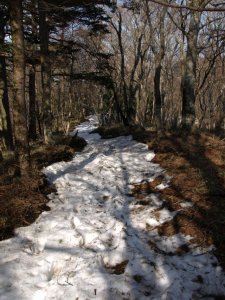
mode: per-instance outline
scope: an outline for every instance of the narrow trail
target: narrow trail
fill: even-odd
[[[147,180],[152,180],[164,172],[159,166],[151,162],[155,154],[148,150],[146,145],[132,141],[131,136],[105,140],[101,140],[98,134],[89,134],[94,128],[96,121],[93,117],[78,127],[79,135],[85,138],[88,144],[82,153],[76,154],[72,161],[53,164],[44,170],[50,181],[56,185],[57,193],[49,195],[51,211],[45,212],[31,226],[17,229],[15,238],[0,242],[0,300],[26,300],[71,299],[75,300],[98,299],[106,300],[131,299],[202,299],[214,299],[216,295],[225,295],[225,276],[215,257],[211,254],[211,249],[202,249],[190,243],[191,237],[178,234],[171,237],[159,236],[157,226],[173,218],[178,212],[168,210],[164,204],[164,200],[156,193],[146,196],[146,205],[140,205],[131,195],[131,189],[133,184]],[[188,245],[189,252],[178,254],[177,250]],[[169,182],[169,177],[166,183],[158,188],[164,188]]]

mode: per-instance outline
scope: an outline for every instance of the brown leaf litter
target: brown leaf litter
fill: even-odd
[[[163,176],[158,177],[152,182],[147,182],[134,186],[133,193],[139,205],[147,205],[145,198],[146,194],[155,193],[159,194],[164,200],[168,209],[172,211],[180,210],[175,217],[170,221],[166,222],[158,227],[158,231],[160,235],[170,236],[179,233],[193,237],[192,242],[203,247],[207,247],[213,244],[216,246],[215,254],[223,267],[225,267],[225,236],[224,232],[225,220],[225,140],[208,133],[194,133],[166,134],[160,137],[150,132],[145,132],[142,134],[134,136],[138,141],[146,143],[150,149],[155,151],[156,155],[153,162],[157,163],[166,170],[166,174],[172,177],[169,187],[159,191],[157,187],[163,180]],[[178,254],[183,252],[178,249]],[[149,246],[153,247],[151,241]],[[191,204],[185,206],[184,204]]]

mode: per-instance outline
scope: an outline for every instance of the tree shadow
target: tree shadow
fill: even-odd
[[[160,142],[162,145],[158,147],[158,159],[155,160],[170,172],[173,178],[168,189],[162,191],[162,195],[166,200],[171,210],[179,210],[179,214],[175,217],[173,221],[161,228],[159,232],[163,235],[170,235],[178,232],[193,235],[196,242],[203,247],[208,247],[214,244],[216,248],[214,252],[223,268],[225,267],[225,237],[223,233],[224,229],[225,194],[223,169],[224,163],[217,161],[216,153],[215,148],[217,145],[210,145],[208,139],[200,134],[196,133],[194,134],[186,134],[185,136],[173,135],[168,138],[162,138]],[[190,207],[183,208],[181,203],[190,203]],[[224,151],[225,147],[220,150]]]
[[[110,182],[111,178],[104,178],[106,185],[95,184],[97,179],[101,180],[101,174],[92,174],[95,180],[91,181],[84,178],[77,178],[81,183],[86,185],[87,190],[94,191],[100,191],[99,187],[110,190],[111,186],[115,185],[117,192],[112,198],[98,202],[103,214],[111,213],[114,221],[121,225],[120,232],[115,231],[116,244],[101,249],[97,244],[101,242],[99,236],[88,244],[75,245],[71,247],[47,243],[43,250],[50,253],[66,254],[74,258],[78,257],[80,253],[88,253],[95,262],[95,273],[90,273],[90,282],[95,274],[101,277],[104,282],[104,289],[101,287],[105,300],[118,299],[184,299],[192,297],[199,299],[206,296],[214,297],[219,296],[218,280],[216,271],[212,270],[215,260],[210,261],[210,255],[205,258],[200,255],[193,256],[189,248],[180,248],[179,252],[175,251],[165,250],[165,245],[168,241],[163,237],[167,235],[171,237],[175,235],[175,242],[182,245],[188,241],[182,236],[178,236],[179,233],[187,233],[181,229],[193,222],[200,232],[205,232],[211,236],[217,248],[221,239],[216,231],[212,230],[210,221],[215,221],[216,212],[213,207],[214,201],[210,198],[205,199],[207,206],[202,206],[200,199],[192,199],[191,194],[182,190],[182,185],[177,185],[173,181],[168,189],[170,193],[158,192],[151,185],[149,191],[151,201],[147,201],[149,195],[145,194],[141,202],[134,198],[132,194],[129,194],[128,187],[131,183],[131,166],[135,171],[135,156],[130,155],[129,167],[127,163],[127,148],[131,151],[135,144],[127,144],[124,148],[121,146],[122,138],[115,143],[111,140],[100,143],[96,149],[87,149],[87,156],[75,166],[69,166],[55,174],[54,180],[61,176],[72,173],[76,176],[90,163],[94,161],[102,150],[103,159],[115,155],[119,162],[120,170],[120,182]],[[176,140],[173,145],[183,153],[183,157],[190,163],[192,167],[202,171],[203,180],[215,178],[218,186],[222,184],[217,173],[217,169],[210,163],[206,168],[207,158],[202,154],[205,150],[201,148],[201,162],[196,162],[195,152],[183,148],[183,144]],[[178,212],[166,225],[156,225],[158,232],[147,226],[147,218],[158,218],[152,214],[164,209],[169,213]],[[146,170],[143,170],[143,177],[153,175],[157,168],[151,163],[146,163]],[[214,293],[210,294],[207,288],[207,281],[214,277]],[[155,211],[151,210],[154,196],[161,203]],[[195,205],[189,209],[180,207],[180,203],[190,203]],[[92,296],[99,300],[99,291],[92,287]],[[207,187],[210,191],[209,195],[215,196],[212,183],[208,183]],[[70,288],[76,281],[71,278],[63,288]],[[91,222],[94,217],[94,211],[86,210]],[[107,225],[101,227],[101,234],[106,233]],[[10,277],[15,270],[6,267]],[[197,136],[193,144],[196,148],[198,144]],[[89,200],[95,202],[97,206],[98,199]],[[210,167],[210,177],[208,177],[208,167]],[[212,276],[208,275],[209,271],[214,272]],[[76,276],[76,267],[72,273]],[[73,217],[77,215],[73,209]],[[170,226],[170,232],[166,232]],[[193,291],[189,289],[194,286]],[[194,296],[190,293],[196,292]],[[186,181],[191,179],[186,177]]]
[[[205,186],[205,191],[199,194],[199,198],[197,202],[195,202],[195,208],[198,213],[197,222],[200,229],[211,238],[212,242],[216,247],[215,253],[221,264],[225,269],[225,244],[224,225],[225,197],[225,184],[224,177],[221,173],[221,168],[212,161],[213,151],[213,148],[209,149],[206,145],[206,143],[201,142],[202,138],[200,134],[193,134],[191,138],[191,147],[184,147],[184,143],[179,143],[178,145],[182,150],[187,161],[194,169],[199,171],[199,181],[203,182]],[[212,152],[208,157],[207,153],[210,151]]]

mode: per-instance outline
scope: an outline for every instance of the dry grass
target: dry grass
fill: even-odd
[[[129,261],[130,260],[126,260],[122,262],[115,265],[110,265],[106,264],[105,267],[108,272],[112,274],[120,275],[124,273],[127,265]]]
[[[206,247],[214,244],[216,247],[215,254],[223,267],[225,268],[225,236],[224,232],[225,220],[225,140],[215,135],[207,133],[190,133],[186,132],[158,134],[152,130],[133,129],[129,128],[125,133],[133,134],[134,139],[140,142],[146,143],[150,149],[155,151],[156,155],[153,161],[161,165],[172,178],[169,188],[159,191],[156,187],[165,180],[163,176],[158,177],[152,182],[146,182],[134,186],[133,195],[139,205],[135,210],[144,210],[146,205],[150,205],[149,201],[145,199],[146,195],[155,192],[165,200],[164,204],[170,211],[179,210],[179,213],[170,221],[158,227],[159,234],[168,236],[173,235],[179,232],[193,237],[193,242],[201,246]],[[112,127],[108,128],[100,128],[96,131],[104,138],[116,137],[124,134],[123,128],[118,127],[116,128]],[[182,203],[189,203],[193,206],[183,208]],[[182,253],[188,249],[178,249],[178,253]]]
[[[186,235],[190,235],[194,237],[193,242],[205,247],[214,244],[216,247],[215,254],[224,268],[225,266],[225,236],[224,232],[225,220],[224,211],[225,213],[225,141],[213,135],[201,133],[195,133],[189,134],[185,133],[175,134],[166,134],[160,137],[153,133],[146,132],[142,135],[136,135],[136,140],[147,143],[150,149],[156,151],[156,156],[153,161],[160,164],[172,178],[171,182],[169,187],[161,191],[157,191],[166,201],[166,205],[171,211],[176,210],[180,210],[174,219],[164,224],[158,228],[159,234],[169,236],[180,232]],[[153,182],[147,184],[134,187],[134,195],[140,199],[141,195],[155,191],[156,193],[156,186],[164,179],[159,177]],[[194,206],[183,208],[181,205],[185,202],[189,202]]]
[[[72,159],[75,151],[81,151],[86,144],[84,140],[78,138],[73,140],[73,145],[70,146],[57,143],[57,145],[33,145],[31,154],[33,169],[33,177],[21,177],[23,178],[14,177],[15,163],[12,153],[4,153],[4,161],[0,163],[0,240],[1,240],[14,236],[14,229],[23,226],[27,226],[34,222],[41,212],[51,209],[47,205],[48,200],[47,195],[52,192],[55,192],[55,188],[49,184],[45,177],[40,171],[43,167],[62,160],[67,161]],[[72,139],[67,139],[70,144]]]
[[[29,225],[34,222],[41,212],[51,209],[47,205],[48,200],[46,196],[49,193],[55,191],[54,187],[48,185],[44,177],[40,174],[36,174],[33,179],[29,178],[17,179],[13,183],[6,185],[0,186],[0,240],[13,236],[14,232],[14,228],[25,226]]]
[[[143,133],[144,129],[143,127],[137,126],[130,127],[119,124],[115,124],[117,125],[105,126],[101,126],[91,132],[100,134],[102,138],[106,139],[110,138],[114,138],[120,136],[125,136],[133,134],[138,134]]]

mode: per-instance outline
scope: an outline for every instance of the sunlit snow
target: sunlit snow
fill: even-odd
[[[201,249],[190,244],[191,237],[179,234],[169,237],[159,236],[157,226],[169,220],[173,219],[177,212],[172,212],[163,206],[163,200],[156,193],[147,195],[149,204],[144,206],[137,204],[135,199],[131,197],[131,190],[132,184],[152,179],[160,175],[163,171],[159,166],[151,162],[154,156],[154,152],[149,152],[146,145],[133,141],[131,136],[105,140],[101,139],[98,134],[89,134],[97,124],[96,117],[90,117],[88,121],[82,124],[77,128],[80,136],[85,138],[88,143],[83,152],[75,155],[72,161],[56,163],[46,168],[44,172],[57,188],[57,193],[49,195],[51,211],[42,213],[32,226],[17,229],[15,238],[0,242],[0,300],[34,300],[55,299],[72,300],[101,299],[105,300],[134,299],[200,299],[204,297],[211,300],[216,295],[225,295],[225,276],[215,257],[211,254],[211,249]],[[176,249],[183,245],[189,245],[190,252],[176,255]],[[119,275],[114,271],[117,265],[126,262]],[[165,188],[169,181],[159,185],[159,189]],[[184,202],[184,207],[190,205]]]

